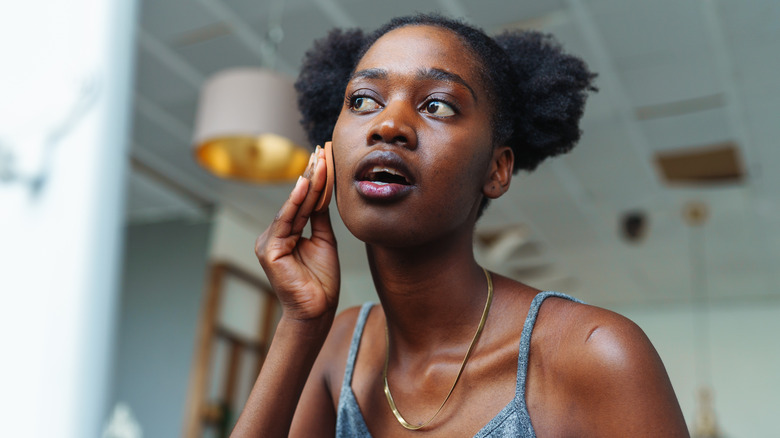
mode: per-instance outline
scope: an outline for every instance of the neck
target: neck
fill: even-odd
[[[460,348],[472,338],[483,312],[487,295],[487,282],[483,271],[473,258],[472,233],[468,231],[456,238],[452,236],[423,246],[411,248],[391,248],[367,245],[368,258],[374,282],[386,316],[392,344],[407,351],[430,351],[434,344],[438,349],[447,347]]]

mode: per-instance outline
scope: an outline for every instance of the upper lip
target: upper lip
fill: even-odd
[[[409,185],[413,185],[415,181],[409,168],[405,162],[399,155],[392,151],[384,150],[375,150],[366,155],[360,162],[355,175],[355,179],[359,181],[368,179],[372,173],[383,171],[404,178]]]

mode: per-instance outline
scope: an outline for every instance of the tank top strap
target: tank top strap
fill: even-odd
[[[526,403],[526,381],[530,349],[531,338],[535,323],[541,306],[546,298],[553,297],[557,297],[566,299],[580,303],[584,302],[560,292],[546,291],[536,295],[533,299],[523,326],[520,340],[515,401],[520,415],[526,424],[531,424]]]
[[[370,311],[374,304],[372,303],[366,303],[361,307],[353,333],[353,335],[349,349],[342,388],[351,388],[351,385],[355,362],[357,355],[363,331]]]

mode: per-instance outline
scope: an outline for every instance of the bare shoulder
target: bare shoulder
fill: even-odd
[[[536,349],[553,369],[562,390],[561,396],[577,408],[581,436],[587,436],[597,430],[601,433],[611,430],[610,436],[687,436],[687,429],[676,397],[661,359],[650,341],[640,327],[629,319],[609,310],[561,299],[548,299],[543,306],[539,321],[544,329],[540,344],[536,344]],[[551,345],[558,345],[553,353],[545,352]],[[622,418],[618,425],[614,419]]]
[[[298,403],[289,436],[323,436],[323,430],[335,430],[336,418],[336,410],[345,368],[346,357],[348,353],[351,336],[360,311],[359,307],[348,309],[342,312],[334,319],[325,342],[320,351],[310,373]]]
[[[572,303],[573,310],[568,329],[572,334],[571,343],[572,351],[576,352],[579,357],[578,361],[588,374],[596,370],[609,370],[611,377],[615,378],[615,373],[642,374],[652,368],[660,368],[666,378],[662,362],[650,340],[641,328],[631,320],[615,312],[594,306]]]
[[[317,360],[313,371],[318,373],[322,378],[332,397],[334,404],[337,404],[346,364],[346,360],[357,321],[361,310],[360,305],[343,310],[336,316]]]
[[[347,341],[351,340],[352,335],[362,306],[354,306],[349,308],[348,308],[338,314],[335,318],[328,337],[328,341],[339,342]]]
[[[583,353],[591,360],[619,368],[631,365],[637,358],[641,361],[648,359],[647,355],[656,356],[655,351],[646,335],[639,326],[627,318],[617,313],[598,307],[565,300],[553,300],[549,304],[553,309],[552,314],[564,314],[565,318],[557,318],[554,324],[566,334],[566,341],[571,350],[579,358]]]
[[[318,361],[332,364],[336,358],[347,353],[361,308],[360,306],[356,306],[347,309],[339,313],[335,318],[319,356]]]
[[[564,348],[556,349],[554,363],[565,370],[567,375],[575,382],[582,377],[587,377],[586,384],[590,385],[602,376],[612,381],[622,375],[636,379],[652,368],[663,367],[662,363],[650,341],[640,327],[626,317],[605,309],[562,299],[548,298],[540,311],[538,324],[543,333],[540,337],[552,340]]]

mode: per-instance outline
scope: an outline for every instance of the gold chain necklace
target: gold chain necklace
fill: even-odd
[[[386,355],[383,373],[384,386],[384,390],[387,400],[392,411],[398,422],[405,428],[409,430],[418,430],[430,424],[441,411],[451,395],[462,374],[463,370],[484,327],[492,301],[493,295],[493,289],[492,278],[487,270],[483,268],[487,280],[488,288],[488,295],[484,310],[477,330],[470,344],[453,384],[444,400],[436,412],[428,421],[416,426],[409,423],[405,420],[399,411],[392,397],[388,383],[387,375],[389,360],[389,333],[387,323],[385,328],[386,340]]]

